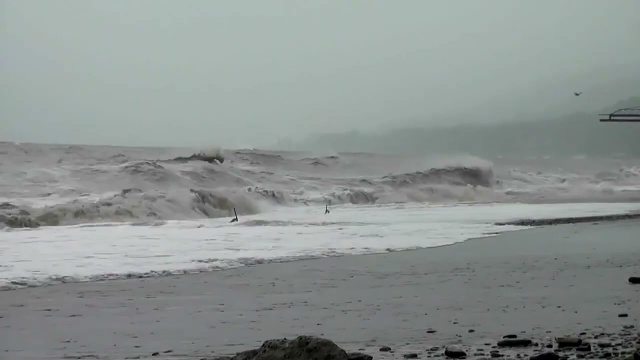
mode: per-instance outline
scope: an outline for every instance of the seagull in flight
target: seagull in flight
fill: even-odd
[[[581,92],[574,92],[574,94],[576,97],[581,95],[583,93]]]

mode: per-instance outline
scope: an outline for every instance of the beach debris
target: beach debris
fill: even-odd
[[[459,346],[454,345],[450,345],[445,348],[444,355],[448,358],[456,359],[465,358],[467,355],[466,351],[465,351]]]
[[[640,284],[640,277],[637,277],[633,276],[628,278],[628,282],[632,284]]]
[[[581,345],[582,343],[582,339],[575,337],[565,336],[563,337],[556,337],[556,341],[558,348],[575,348]]]
[[[624,318],[625,318],[629,316],[627,313],[621,313],[617,315],[619,316],[617,317]]]

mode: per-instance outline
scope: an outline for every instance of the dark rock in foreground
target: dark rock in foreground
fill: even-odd
[[[435,346],[426,347],[423,351],[414,352],[417,344],[405,343],[412,346],[403,350],[402,346],[392,349],[386,345],[371,351],[379,350],[378,359],[415,359],[426,358],[491,360],[496,359],[519,360],[560,360],[595,359],[640,360],[640,341],[633,325],[624,325],[620,331],[612,333],[594,333],[580,332],[578,336],[560,336],[553,338],[548,337],[543,341],[535,341],[513,335],[507,335],[495,342],[485,342],[483,346],[449,345],[445,347]],[[212,360],[373,360],[373,356],[359,352],[346,352],[330,340],[312,336],[299,336],[293,340],[281,339],[265,341],[260,348],[241,352],[231,357],[204,358]],[[552,343],[548,343],[552,338],[557,345],[557,350],[551,351]],[[616,342],[603,342],[603,338]],[[492,350],[487,351],[485,346],[491,346]]]
[[[365,354],[355,353],[350,355],[330,340],[311,336],[299,336],[293,340],[281,339],[265,341],[259,349],[250,350],[238,353],[229,359],[234,360],[280,360],[284,359],[291,360],[368,360],[372,359]]]
[[[628,282],[632,284],[640,284],[640,277],[635,277],[633,276],[628,278]]]

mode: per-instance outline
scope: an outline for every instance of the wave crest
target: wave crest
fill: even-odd
[[[300,206],[352,204],[378,204],[412,202],[446,203],[465,202],[529,202],[640,201],[640,166],[618,163],[617,167],[600,167],[591,172],[563,170],[563,166],[551,165],[544,167],[494,165],[491,161],[472,157],[444,158],[432,160],[428,167],[425,159],[359,153],[317,154],[254,150],[237,150],[223,155],[219,148],[191,152],[192,156],[183,156],[172,150],[112,148],[85,146],[77,147],[24,144],[0,144],[0,151],[3,155],[3,170],[0,176],[0,224],[15,227],[51,226],[98,222],[140,222],[228,217],[235,207],[240,215],[253,214],[277,206]],[[553,162],[548,159],[530,159],[522,162]],[[580,159],[582,165],[590,159]]]

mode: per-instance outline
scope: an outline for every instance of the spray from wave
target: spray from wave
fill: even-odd
[[[523,160],[521,164],[503,164],[469,156],[443,157],[430,159],[357,153],[342,153],[318,154],[253,150],[224,151],[216,146],[184,156],[186,149],[165,149],[43,145],[0,143],[3,171],[0,175],[0,222],[10,227],[38,227],[103,222],[140,222],[228,217],[232,216],[234,207],[240,216],[254,214],[281,206],[318,206],[344,204],[380,204],[418,202],[450,204],[464,202],[549,202],[640,201],[640,167],[634,164],[607,163],[590,171],[572,171],[559,166],[550,159],[536,159],[533,166]],[[570,160],[574,162],[590,161],[582,158]]]

